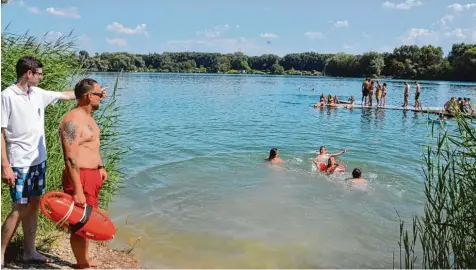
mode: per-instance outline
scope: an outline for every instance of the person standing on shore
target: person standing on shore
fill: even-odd
[[[25,56],[18,60],[16,67],[17,81],[1,92],[1,121],[2,145],[1,174],[3,182],[9,186],[13,205],[12,210],[2,225],[1,238],[1,262],[3,267],[5,251],[21,221],[24,234],[24,245],[23,258],[24,262],[49,263],[50,259],[38,253],[35,246],[38,213],[40,198],[45,192],[46,186],[46,163],[47,155],[44,128],[44,114],[46,106],[54,104],[58,101],[67,101],[74,100],[74,93],[70,91],[60,92],[43,90],[38,86],[43,76],[42,63],[33,56]]]
[[[419,99],[421,88],[418,82],[416,80],[415,83],[416,88],[415,97],[415,109],[419,109],[418,108],[422,109],[421,103],[420,103]]]
[[[64,192],[73,196],[74,202],[78,205],[83,206],[87,204],[97,209],[99,205],[99,193],[103,184],[107,179],[107,174],[100,153],[100,128],[91,114],[99,108],[101,102],[106,95],[105,88],[101,89],[98,82],[92,79],[84,79],[76,84],[74,91],[77,101],[76,107],[66,114],[59,126],[59,134],[62,146],[65,163],[65,168],[63,172],[62,184]],[[91,260],[89,256],[89,240],[71,232],[70,241],[71,247],[77,262],[77,267],[81,268],[98,267],[99,263]]]

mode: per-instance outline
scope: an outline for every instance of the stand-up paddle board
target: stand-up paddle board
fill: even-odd
[[[98,241],[105,241],[113,239],[116,231],[116,229],[109,217],[99,210],[94,208],[87,204],[83,207],[75,205],[73,198],[71,195],[61,192],[47,192],[40,201],[40,206],[43,214],[58,225],[79,235],[86,238]]]

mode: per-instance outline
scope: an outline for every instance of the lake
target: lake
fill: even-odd
[[[108,213],[119,230],[110,247],[122,249],[141,237],[133,251],[144,267],[161,268],[391,268],[393,252],[398,267],[399,216],[410,222],[412,214],[422,212],[424,200],[423,151],[429,140],[430,129],[426,124],[427,115],[415,112],[367,109],[316,109],[312,107],[321,93],[336,95],[346,99],[353,94],[360,101],[362,79],[315,77],[133,73],[126,73],[121,77],[119,89],[123,115],[122,130],[128,134],[117,142],[131,149],[122,163],[127,176],[124,180],[124,187],[111,205]],[[420,82],[422,87],[421,99],[423,106],[442,106],[451,96],[476,98],[476,84],[449,82]],[[336,159],[346,167],[345,173],[329,177],[312,169],[311,162],[321,145],[325,145],[331,154],[345,149],[349,151]],[[387,105],[402,105],[403,81],[386,79],[388,86]],[[364,190],[351,186],[345,181],[354,167],[362,167],[363,176],[370,181]],[[285,164],[269,166],[264,161],[272,147],[277,147]],[[114,85],[115,73],[93,73],[93,77],[103,84]],[[410,104],[414,104],[414,83],[411,87]],[[447,128],[454,128],[455,124],[450,119]]]

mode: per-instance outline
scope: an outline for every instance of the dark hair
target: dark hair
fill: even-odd
[[[29,71],[31,71],[35,73],[38,68],[42,68],[43,66],[41,62],[39,60],[32,56],[24,56],[18,60],[16,66],[16,70],[17,78],[19,78],[25,74]]]
[[[273,159],[277,156],[278,149],[276,148],[272,148],[270,151],[268,159],[269,161]]]
[[[383,83],[383,86],[387,86],[387,84],[385,83]]]
[[[355,168],[352,173],[352,176],[355,178],[360,178],[362,174],[362,172],[360,168]]]
[[[76,99],[78,99],[83,96],[87,93],[92,89],[93,89],[94,85],[99,83],[96,80],[88,78],[87,78],[78,82],[75,87],[74,90],[75,95]]]

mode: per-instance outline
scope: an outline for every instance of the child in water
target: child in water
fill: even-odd
[[[282,163],[283,162],[279,157],[279,153],[277,148],[273,148],[270,150],[269,157],[266,159],[264,159],[272,164]]]

